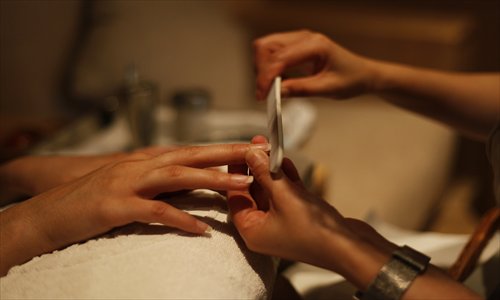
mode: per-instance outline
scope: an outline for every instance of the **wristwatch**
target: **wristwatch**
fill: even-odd
[[[381,269],[374,280],[369,286],[365,292],[358,291],[353,298],[359,300],[396,300],[400,299],[416,277],[427,269],[430,259],[431,258],[423,254],[410,247],[405,245],[393,252],[391,258]]]

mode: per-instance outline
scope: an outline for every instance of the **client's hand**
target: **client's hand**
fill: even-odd
[[[76,179],[111,162],[126,159],[131,153],[112,153],[114,154],[79,156],[46,155],[40,156],[25,156],[8,162],[0,166],[0,205],[4,205],[15,198],[21,196],[33,196],[39,194],[59,185]],[[167,152],[173,149],[172,147],[152,147],[137,150],[133,153],[142,153],[154,156]]]
[[[159,223],[197,234],[202,234],[211,228],[200,220],[163,202],[153,200],[157,194],[188,189],[205,188],[219,190],[246,190],[253,178],[238,174],[229,174],[206,168],[214,166],[243,163],[246,152],[253,148],[265,149],[267,145],[251,145],[239,144],[179,148],[158,156],[142,153],[132,154],[121,160],[106,165],[84,176],[49,190],[0,213],[0,222],[1,243],[0,250],[1,274],[5,274],[11,266],[24,262],[33,257],[106,232],[115,227],[134,222]]]

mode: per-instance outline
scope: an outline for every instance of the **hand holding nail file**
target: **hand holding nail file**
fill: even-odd
[[[267,98],[268,131],[271,146],[270,153],[270,171],[273,173],[277,173],[280,169],[283,158],[284,149],[283,146],[283,130],[282,126],[281,103],[281,77],[276,77],[274,80]]]

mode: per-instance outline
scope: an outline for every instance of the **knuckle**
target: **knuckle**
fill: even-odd
[[[161,202],[155,202],[151,205],[150,210],[150,214],[155,218],[161,217],[165,215],[168,210],[168,206],[165,203]]]
[[[167,177],[174,178],[182,177],[184,173],[185,169],[181,166],[173,165],[174,166],[170,166],[166,167],[165,172]]]

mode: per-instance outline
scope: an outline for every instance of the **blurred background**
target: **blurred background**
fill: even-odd
[[[375,58],[446,70],[463,71],[499,71],[500,1],[475,0],[409,1],[386,0],[372,1],[274,1],[270,0],[240,1],[20,1],[1,0],[0,8],[0,159],[4,161],[23,154],[64,131],[72,136],[71,125],[89,115],[98,119],[98,129],[111,124],[127,81],[141,79],[152,83],[159,102],[170,106],[178,91],[200,91],[209,99],[211,110],[264,110],[254,99],[254,80],[251,43],[255,38],[272,32],[305,29],[322,32],[352,51]],[[481,213],[493,205],[489,167],[482,144],[459,136],[441,125],[390,106],[368,94],[352,101],[336,102],[324,99],[311,99],[317,114],[306,141],[297,150],[322,168],[319,177],[324,179],[323,195],[346,215],[361,218],[373,213],[394,224],[411,229],[466,233],[472,231]]]

